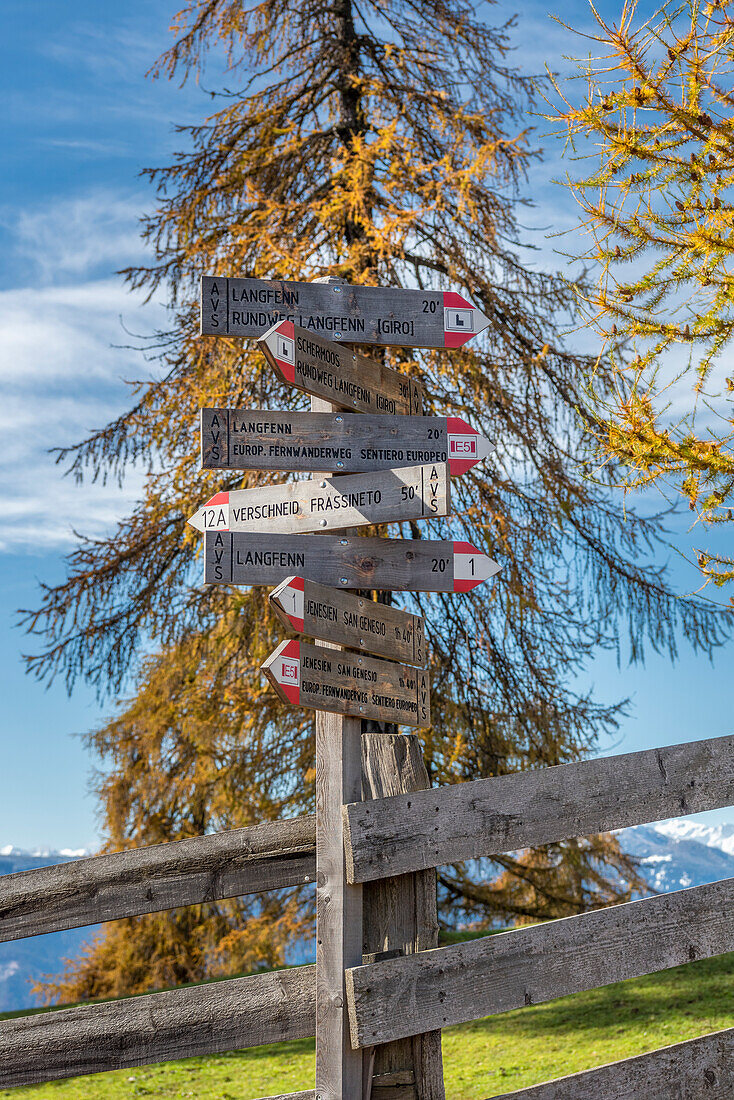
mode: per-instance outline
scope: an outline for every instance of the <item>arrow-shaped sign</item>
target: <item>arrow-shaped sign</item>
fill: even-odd
[[[205,335],[231,335],[255,338],[282,319],[291,321],[311,334],[326,336],[339,342],[416,347],[457,348],[488,327],[490,321],[478,308],[454,291],[428,291],[331,283],[275,281],[203,276],[201,286],[201,332]],[[217,308],[212,308],[215,297],[222,299]]]
[[[289,577],[270,593],[269,602],[288,631],[388,658],[421,666],[425,665],[424,621],[422,617],[385,604],[300,577]]]
[[[296,535],[254,535],[241,533],[207,532],[205,539],[205,583],[229,583],[247,585],[277,585],[288,575],[295,574],[336,588],[432,592],[466,592],[499,572],[500,566],[468,542],[329,536],[306,538]]]
[[[494,450],[493,444],[459,417],[430,417],[217,409],[201,409],[201,442],[202,468],[296,471],[309,471],[320,468],[346,473],[376,471],[417,464],[447,462],[451,476],[463,474]]]
[[[430,694],[428,673],[421,669],[309,644],[296,640],[289,640],[282,643],[261,667],[275,689],[285,701],[309,708],[423,728],[430,726]]]
[[[450,480],[447,463],[434,463],[372,473],[331,478],[324,477],[216,494],[187,521],[199,530],[220,531],[302,533],[381,523],[445,516],[450,513]]]
[[[420,383],[393,369],[333,341],[309,332],[297,326],[290,320],[283,320],[273,326],[258,339],[258,346],[278,375],[287,383],[313,396],[321,397],[352,412],[398,414],[420,414],[423,406],[423,388]]]

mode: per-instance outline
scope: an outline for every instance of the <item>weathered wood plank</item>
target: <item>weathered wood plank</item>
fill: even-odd
[[[205,535],[205,583],[221,584],[278,585],[286,575],[296,574],[341,589],[358,589],[458,592],[468,591],[497,573],[501,566],[467,542],[320,535],[317,539],[299,535],[257,534],[207,531]]]
[[[327,648],[327,644],[313,645],[294,639],[280,644],[260,667],[283,700],[299,706],[346,715],[425,728],[430,726],[430,688],[429,675],[425,670],[344,651]]]
[[[346,973],[352,1043],[362,1047],[388,1041],[433,1028],[441,1028],[643,975],[734,950],[734,878],[625,904],[398,959],[353,968]]]
[[[473,305],[455,292],[313,282],[287,281],[229,277],[201,276],[201,331],[203,335],[236,335],[254,338],[284,319],[305,329],[304,338],[324,339],[317,334],[324,333],[336,341],[412,347],[458,347],[486,328],[490,321]],[[320,395],[334,401],[331,393]]]
[[[316,476],[309,479],[216,493],[187,521],[200,531],[294,534],[315,533],[328,530],[439,517],[449,515],[451,511],[450,478],[448,464],[444,462],[361,474]]]
[[[201,463],[203,469],[275,470],[313,472],[315,465],[337,473],[361,473],[431,463],[447,463],[452,476],[460,476],[493,451],[493,445],[461,418],[384,415],[363,415],[340,412],[326,413],[214,408],[201,408]]]
[[[405,955],[438,947],[438,928],[435,869],[393,877],[369,884],[364,890],[363,962],[374,952],[396,951]],[[373,1065],[371,1100],[445,1100],[440,1030],[377,1046]],[[378,799],[403,791],[415,791],[429,786],[429,779],[423,759],[419,739],[416,735],[380,734],[369,733],[363,736],[363,793],[365,798]]]
[[[268,596],[271,607],[289,632],[307,636],[421,667],[425,666],[425,625],[423,617],[368,598],[298,577],[288,577]]]
[[[346,968],[361,962],[362,932],[362,886],[348,885],[345,868],[342,809],[345,803],[362,797],[362,719],[332,714],[321,710],[316,713],[315,747],[316,753],[316,861],[317,865],[316,1004],[316,1040],[315,1075],[316,1093],[320,1100],[358,1100],[363,1091],[363,1052],[351,1048],[345,984]],[[314,413],[334,411],[334,406],[312,396],[311,408]],[[340,652],[337,647],[327,643],[322,652]]]
[[[311,1036],[315,1029],[315,967],[304,966],[203,985],[0,1021],[0,1087],[28,1085],[51,1080],[220,1052]]]
[[[301,884],[315,880],[315,817],[305,816],[290,821],[270,822],[227,832],[99,856],[0,877],[0,942],[7,941],[114,919]]]
[[[631,1058],[496,1097],[492,1100],[606,1100],[691,1100],[730,1100],[734,1095],[734,1029],[727,1029]]]
[[[362,1087],[362,1053],[351,1048],[346,1004],[345,969],[361,960],[362,938],[362,887],[347,885],[344,867],[341,808],[346,800],[359,795],[361,784],[361,720],[318,711],[316,717],[317,884],[316,1093],[325,1100],[342,1100],[347,1097],[360,1097]]]
[[[273,1096],[260,1098],[260,1100],[315,1100],[316,1095],[315,1090],[308,1090],[295,1093],[284,1094],[280,1094],[277,1096]]]
[[[277,375],[287,384],[309,394],[323,405],[313,413],[340,412],[346,410],[362,414],[421,415],[425,393],[421,383],[389,367],[380,359],[374,359],[336,342],[306,331],[289,320],[276,324],[260,337],[258,346]]]
[[[734,735],[475,781],[395,797],[378,804],[360,803],[346,808],[347,867],[351,880],[366,881],[389,875],[518,849],[734,804]]]

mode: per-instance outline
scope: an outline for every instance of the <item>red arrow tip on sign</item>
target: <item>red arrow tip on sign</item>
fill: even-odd
[[[210,530],[225,531],[229,530],[229,522],[228,513],[225,509],[229,503],[229,492],[221,492],[216,494],[205,503],[187,522],[200,531]],[[211,513],[207,513],[207,509],[212,509]]]
[[[447,444],[449,469],[452,476],[458,476],[466,472],[476,464],[495,450],[492,444],[461,418],[455,417],[447,417]]]
[[[462,346],[471,338],[486,329],[489,325],[489,319],[477,308],[459,294],[455,292],[443,292],[445,347],[450,348]]]
[[[501,566],[479,550],[470,543],[454,541],[454,592],[461,592],[469,591],[501,570]]]
[[[298,632],[303,632],[304,626],[304,577],[292,577],[287,579],[270,594],[270,598],[285,615],[288,620]]]
[[[270,361],[288,382],[294,383],[295,377],[296,351],[294,322],[287,320],[283,320],[273,326],[258,339],[258,343]]]
[[[280,645],[262,667],[277,685],[281,693],[292,703],[298,705],[300,700],[300,642],[294,639],[285,642]]]
[[[211,507],[219,505],[227,505],[229,502],[229,492],[220,492],[216,494],[205,503],[204,507]]]

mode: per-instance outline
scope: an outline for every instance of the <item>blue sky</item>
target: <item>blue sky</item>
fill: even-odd
[[[163,318],[161,304],[142,305],[113,272],[143,256],[137,221],[152,202],[152,191],[138,173],[147,165],[163,163],[180,144],[172,125],[200,118],[211,102],[200,87],[147,80],[144,74],[168,41],[167,26],[175,6],[155,0],[128,0],[123,6],[75,0],[4,0],[0,51],[3,111],[0,117],[4,170],[0,175],[0,376],[2,387],[0,419],[6,444],[0,456],[0,682],[3,711],[0,787],[0,846],[92,848],[99,839],[94,800],[87,791],[92,762],[75,735],[93,727],[105,713],[82,685],[69,700],[60,684],[46,690],[24,675],[19,654],[33,646],[14,625],[16,608],[35,606],[38,580],[53,582],[63,575],[63,555],[72,547],[72,527],[90,534],[108,530],[135,496],[134,477],[124,488],[75,485],[62,477],[46,448],[78,440],[126,406],[127,388],[122,380],[144,377],[148,369],[141,356],[120,346],[130,341],[126,332],[151,333]],[[586,674],[603,699],[632,695],[633,708],[618,738],[602,750],[625,751],[728,733],[734,700],[728,647],[713,665],[684,651],[679,665],[652,657],[644,668],[617,668],[612,655],[602,655]],[[522,214],[543,259],[556,244],[544,236],[574,224],[574,203],[550,181],[560,172],[560,147],[548,138],[546,166],[533,172],[532,191],[537,207]],[[536,72],[547,62],[563,67],[562,56],[579,48],[569,35],[547,18],[554,5],[526,2],[516,34],[519,63]],[[574,0],[563,5],[564,18],[577,24],[588,20],[586,5]],[[682,588],[694,583],[693,573],[672,559]],[[733,811],[703,815],[706,820],[733,820]],[[680,547],[691,543],[681,524]]]

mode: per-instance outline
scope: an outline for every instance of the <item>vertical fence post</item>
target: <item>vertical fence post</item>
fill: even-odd
[[[316,1095],[323,1100],[360,1100],[362,1092],[362,1052],[353,1050],[350,1043],[344,979],[345,968],[362,963],[362,887],[347,884],[344,866],[342,807],[347,802],[361,799],[361,720],[323,712],[316,712],[316,868],[317,878]]]
[[[435,869],[406,874],[364,884],[364,952],[368,957],[394,951],[406,954],[438,947],[438,930]],[[440,1031],[433,1031],[375,1047],[371,1078],[371,1100],[437,1100],[445,1100]],[[387,797],[429,787],[429,781],[422,755],[419,737],[415,735],[366,734],[363,739],[363,795],[366,800]]]
[[[362,719],[316,711],[316,898],[317,902],[316,993],[316,1100],[362,1100],[362,1052],[351,1048],[344,978],[345,969],[362,962],[362,886],[347,884],[345,872],[342,805],[362,799]],[[337,406],[316,397],[311,397],[311,412],[339,412]]]

